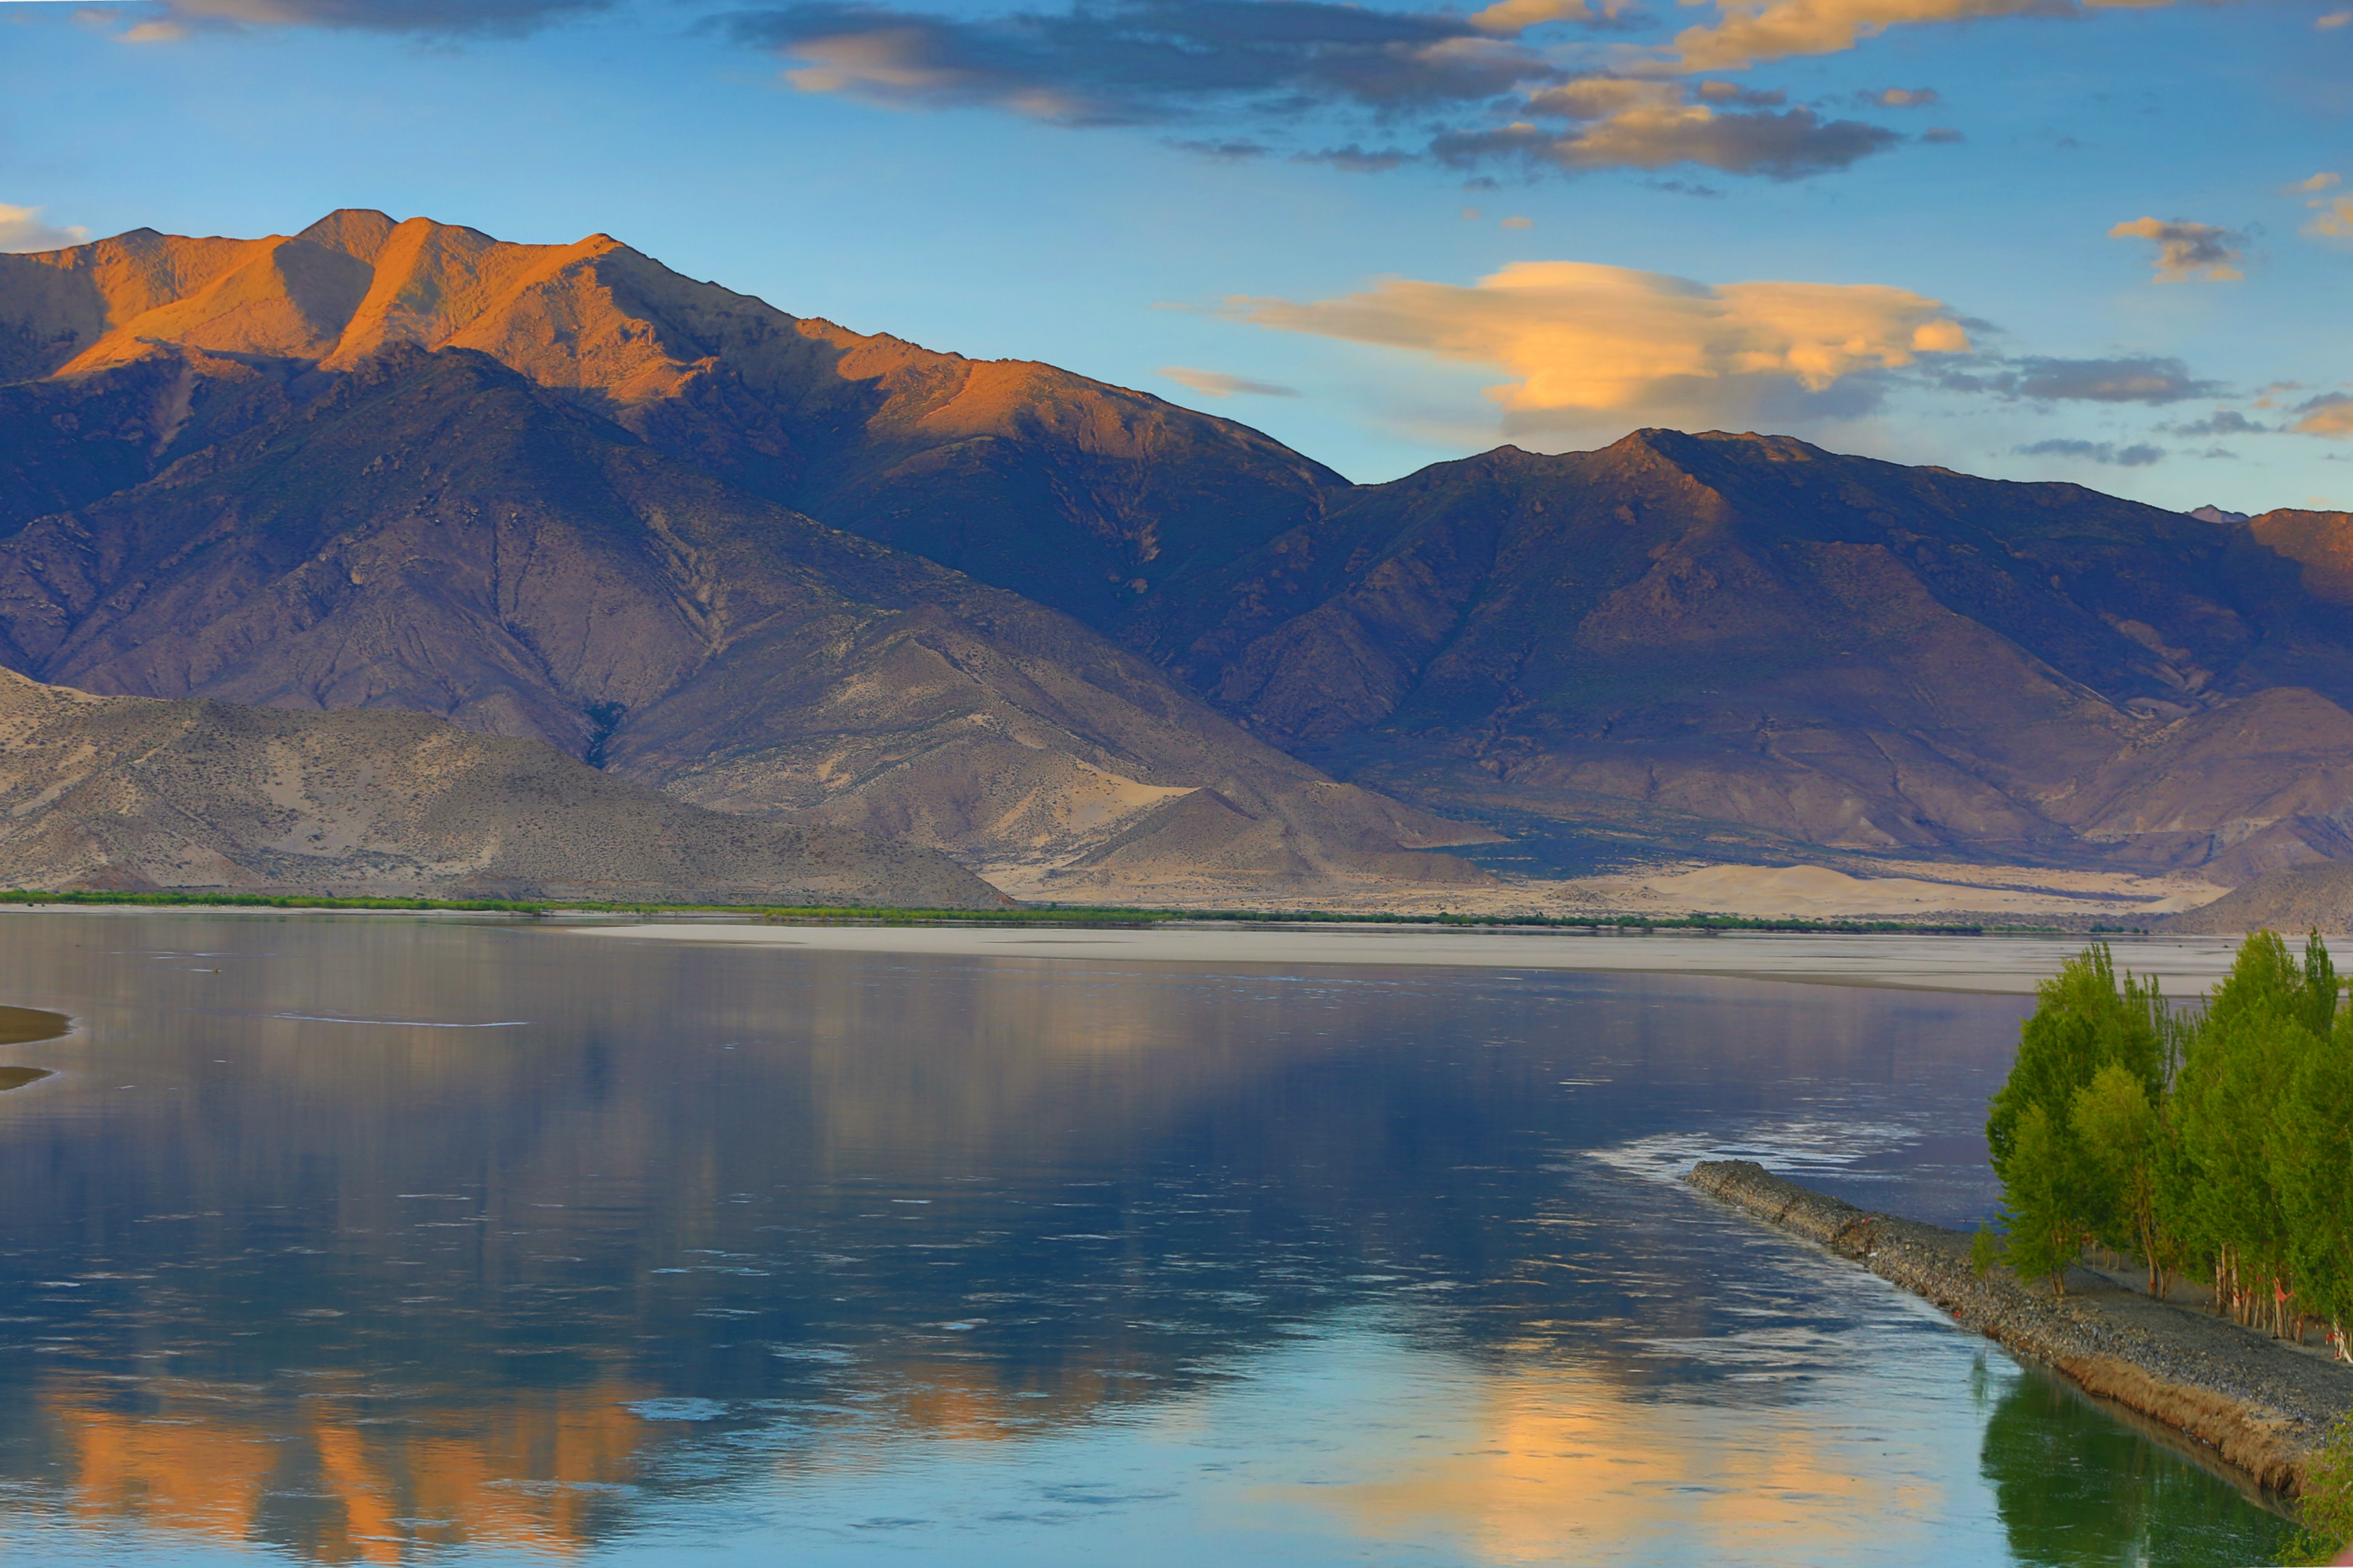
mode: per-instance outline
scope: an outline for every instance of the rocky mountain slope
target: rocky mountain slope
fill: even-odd
[[[0,661],[39,679],[102,692],[311,709],[406,708],[484,732],[534,737],[638,781],[733,812],[788,812],[948,849],[991,875],[1098,896],[1131,893],[1212,867],[1234,887],[1296,889],[1334,881],[1484,882],[1485,873],[1428,848],[1493,837],[1337,783],[1242,732],[1149,665],[1061,615],[931,563],[817,524],[676,458],[476,349],[375,346],[335,374],[275,369],[280,384],[311,379],[285,406],[177,460],[158,477],[34,521],[0,545]]]
[[[586,766],[535,742],[480,736],[419,714],[393,711],[290,712],[215,702],[93,697],[0,671],[0,885],[12,888],[217,889],[344,896],[481,897],[983,908],[1005,902],[996,890],[941,853],[831,826],[716,814]]]
[[[44,433],[41,451],[0,463],[0,503],[24,517],[95,497],[127,467],[164,462],[200,436],[267,413],[270,381],[346,371],[388,345],[472,349],[751,492],[1001,585],[1102,627],[1120,622],[1152,588],[1240,553],[1316,513],[1345,480],[1250,428],[1034,363],[973,361],[785,313],[755,299],[687,279],[602,234],[565,246],[512,245],[459,226],[349,209],[294,235],[247,241],[132,233],[54,253],[0,257],[0,381],[60,382],[30,399],[77,427]],[[120,445],[101,472],[80,473],[109,442]]]
[[[1234,888],[1482,881],[1448,846],[1524,869],[1661,847],[1718,858],[1894,854],[2245,875],[2353,851],[2353,527],[2342,513],[2191,519],[2064,485],[2013,485],[1834,455],[1786,437],[1643,431],[1603,451],[1544,458],[1510,447],[1358,488],[1252,430],[1037,363],[974,362],[801,317],[671,272],[609,237],[526,247],[430,221],[347,210],[294,236],[247,241],[134,234],[36,257],[0,256],[0,663],[93,690],[310,707],[411,707],[483,731],[534,736],[646,784],[732,811],[794,811],[945,847],[1008,886],[1134,896],[1208,871]]]
[[[2226,895],[2199,908],[2166,918],[2158,928],[2167,934],[2238,934],[2265,928],[2293,937],[2315,930],[2327,933],[2340,933],[2353,929],[2353,863],[2305,864],[2276,870],[2241,884]]]
[[[2311,518],[2224,528],[2069,486],[2010,484],[1834,455],[1788,438],[1641,431],[1602,451],[1545,458],[1507,447],[1365,490],[1190,590],[1158,652],[1258,734],[1346,778],[1406,798],[1700,842],[1725,823],[1808,845],[2169,867],[2212,864],[2229,877],[2353,849],[2353,581],[2349,536]]]

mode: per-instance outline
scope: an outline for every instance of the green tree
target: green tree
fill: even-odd
[[[2158,1214],[2158,1194],[2167,1155],[2168,1130],[2142,1079],[2122,1063],[2112,1062],[2101,1068],[2088,1085],[2076,1091],[2071,1103],[2070,1125],[2090,1176],[2092,1211],[2108,1221],[2096,1234],[2106,1246],[2139,1256],[2148,1271],[2150,1292],[2162,1297],[2168,1288],[2168,1276],[2179,1267],[2179,1247]]]
[[[2287,1233],[2287,1254],[2301,1312],[2327,1321],[2330,1341],[2339,1359],[2353,1360],[2346,1337],[2347,1323],[2353,1319],[2353,1014],[2341,1014],[2331,1037],[2312,1041],[2294,1067],[2267,1129],[2266,1147]]]
[[[2282,1329],[2292,1274],[2290,1226],[2277,1176],[2272,1124],[2297,1067],[2332,1034],[2337,993],[2333,968],[2316,935],[2307,944],[2304,963],[2295,962],[2275,932],[2252,934],[2189,1040],[2175,1084],[2169,1117],[2180,1142],[2181,1160],[2168,1172],[2159,1206],[2162,1220],[2212,1273],[2221,1302],[2242,1322],[2267,1317]]]
[[[2079,1149],[2042,1103],[2030,1103],[2014,1123],[2009,1174],[2004,1183],[2004,1221],[2009,1230],[2007,1259],[2021,1277],[2046,1276],[2056,1291],[2063,1293],[2063,1271],[2083,1249],[2085,1233],[2083,1216],[2084,1185]]]
[[[2108,946],[2095,943],[2037,987],[2038,1008],[2021,1026],[2020,1048],[2008,1079],[1989,1105],[1987,1132],[1992,1164],[2003,1185],[2005,1213],[2011,1228],[2010,1259],[2021,1275],[2048,1274],[2056,1281],[2087,1238],[2096,1236],[2124,1242],[2135,1234],[2135,1216],[2126,1199],[2132,1184],[2105,1153],[2088,1148],[2076,1124],[2077,1100],[2107,1070],[2111,1087],[2095,1097],[2092,1118],[2103,1134],[2112,1130],[2103,1120],[2126,1087],[2137,1091],[2143,1104],[2154,1107],[2162,1100],[2168,1064],[2169,1016],[2155,984],[2117,976]]]

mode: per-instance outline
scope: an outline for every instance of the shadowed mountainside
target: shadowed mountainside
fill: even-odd
[[[2353,614],[2300,584],[2278,515],[2236,530],[2063,485],[2012,484],[1834,455],[1789,438],[1650,430],[1600,451],[1545,458],[1508,447],[1366,489],[1186,594],[1160,654],[1259,735],[1355,781],[1413,800],[1698,837],[1726,822],[1818,846],[2215,868],[2228,877],[2353,850]],[[2337,569],[2316,527],[2303,526],[2306,583]]]
[[[91,488],[134,460],[161,461],[186,448],[192,405],[223,424],[221,404],[245,404],[216,385],[156,405],[152,387],[193,364],[209,383],[219,362],[345,371],[387,345],[472,348],[731,482],[836,525],[965,571],[1105,628],[1166,581],[1224,562],[1315,514],[1345,480],[1247,427],[1030,362],[977,362],[786,313],[753,298],[684,278],[602,234],[565,246],[510,245],[467,228],[347,209],[292,236],[246,241],[172,237],[144,229],[58,252],[0,258],[0,382],[53,377],[124,389],[110,400],[118,461],[78,486],[70,456],[27,453],[0,466],[0,501],[17,521],[106,493]],[[84,414],[42,446],[75,454],[97,423]]]
[[[475,350],[376,349],[279,416],[180,460],[157,479],[31,523],[0,547],[0,659],[38,679],[101,692],[306,709],[402,708],[439,715],[478,731],[537,738],[631,778],[731,812],[788,812],[948,849],[972,864],[1109,889],[1149,885],[1208,860],[1243,886],[1302,887],[1339,877],[1484,882],[1468,863],[1419,850],[1493,837],[1341,785],[1243,733],[1145,663],[1062,616],[926,561],[824,527],[675,459]],[[1158,836],[1166,805],[1198,790],[1210,827]]]
[[[584,766],[534,742],[479,736],[419,714],[388,711],[297,713],[194,701],[94,697],[0,672],[0,884],[15,888],[204,889],[360,896],[525,898],[985,908],[1004,902],[996,890],[939,852],[829,826],[750,819],[711,812]]]

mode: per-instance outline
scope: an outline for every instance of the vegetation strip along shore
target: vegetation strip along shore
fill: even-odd
[[[1753,1161],[1700,1162],[1683,1179],[1695,1189],[1855,1262],[1929,1301],[1995,1342],[2062,1373],[2088,1392],[2115,1401],[2184,1435],[2273,1491],[2300,1495],[2333,1425],[2353,1405],[2353,1368],[2303,1352],[2213,1315],[2157,1300],[2079,1272],[2063,1297],[2000,1268],[1978,1273],[1969,1235],[1854,1206],[1769,1173]]]
[[[730,914],[792,923],[1106,924],[1141,927],[1178,922],[1439,926],[1466,928],[1524,928],[1629,932],[1659,930],[1802,934],[1919,934],[1923,935],[2053,934],[2064,930],[2055,926],[1928,923],[1858,920],[1754,917],[1725,914],[1570,916],[1172,909],[1110,906],[1047,905],[1001,910],[896,909],[846,905],[774,907],[733,905],[506,900],[446,900],[210,892],[0,889],[0,906],[28,905],[490,912],[543,915],[560,912]]]

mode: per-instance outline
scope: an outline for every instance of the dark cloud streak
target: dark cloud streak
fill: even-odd
[[[1261,156],[1277,129],[1291,132],[1293,160],[1368,173],[1416,162],[1469,170],[1486,163],[1516,164],[1527,172],[1577,174],[1608,167],[1655,171],[1690,163],[1726,174],[1785,180],[1843,169],[1905,139],[1885,128],[1785,106],[1783,96],[1718,81],[1686,83],[1564,70],[1538,49],[1481,31],[1461,15],[1378,11],[1321,0],[1115,0],[976,17],[946,16],[851,0],[805,0],[797,5],[724,15],[712,23],[737,43],[783,57],[787,82],[805,91],[834,92],[899,109],[987,108],[1073,128],[1220,121],[1217,132],[1176,143],[1213,157]],[[1397,144],[1401,126],[1415,126],[1414,144]]]
[[[2073,359],[2031,357],[1992,362],[1986,373],[1951,372],[1939,376],[1936,383],[1947,390],[1987,394],[2011,399],[2159,405],[2216,395],[2221,389],[2216,382],[2194,377],[2180,359],[2157,356],[2132,356],[2109,359]]]
[[[1120,4],[966,19],[867,5],[814,2],[723,16],[718,25],[737,42],[808,63],[790,77],[798,84],[902,108],[988,106],[1078,126],[1149,123],[1183,119],[1219,104],[1292,113],[1343,103],[1380,111],[1494,100],[1526,82],[1558,79],[1562,73],[1529,49],[1481,35],[1461,18],[1373,11],[1316,0],[1125,0]]]
[[[1733,174],[1790,180],[1846,168],[1862,158],[1893,146],[1902,139],[1893,132],[1856,121],[1822,121],[1809,109],[1797,109],[1777,113],[1627,114],[1557,132],[1523,123],[1492,131],[1444,133],[1433,140],[1430,154],[1449,165],[1467,166],[1495,158],[1576,173],[1611,166],[1657,170],[1689,163]]]
[[[2162,460],[2167,454],[2163,449],[2150,445],[2139,444],[2118,447],[2115,444],[2077,439],[2052,438],[2014,447],[2018,455],[2074,458],[2102,464],[2130,468],[2149,466]]]
[[[159,26],[194,30],[280,26],[306,26],[439,37],[518,37],[566,18],[609,9],[613,0],[165,0]]]

